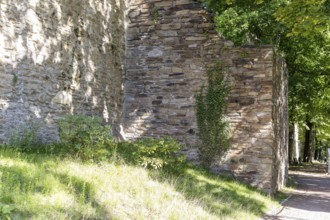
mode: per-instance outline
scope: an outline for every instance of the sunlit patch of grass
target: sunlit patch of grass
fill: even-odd
[[[199,205],[221,219],[253,219],[265,213],[268,209],[276,204],[270,197],[244,184],[242,184],[230,178],[222,176],[215,176],[203,170],[192,167],[193,168],[186,168],[184,172],[177,178],[177,181],[174,185],[176,190],[184,193],[185,198],[199,198]],[[156,178],[165,181],[171,178],[163,175],[159,176]]]
[[[263,193],[229,178],[213,175],[201,169],[187,166],[180,172],[171,173],[160,170],[148,170],[143,168],[117,163],[117,160],[99,163],[84,163],[79,160],[39,154],[24,154],[9,150],[0,149],[0,204],[9,204],[15,207],[11,214],[12,218],[23,219],[255,219],[276,203]]]

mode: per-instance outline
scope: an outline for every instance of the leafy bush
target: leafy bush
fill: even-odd
[[[176,169],[180,168],[180,164],[183,164],[185,161],[185,157],[178,154],[178,152],[181,148],[181,145],[175,140],[171,138],[166,138],[158,139],[146,138],[148,139],[143,139],[132,142],[122,142],[118,144],[117,152],[128,161],[134,164],[149,168],[158,169],[168,167],[166,168]]]
[[[171,170],[178,170],[185,160],[184,156],[180,156],[178,152],[181,148],[181,144],[171,138],[154,139],[150,138],[129,142],[124,142],[116,143],[111,131],[111,127],[102,125],[102,118],[80,115],[68,115],[58,121],[60,141],[49,144],[35,145],[38,131],[34,129],[23,129],[23,131],[13,133],[12,142],[8,145],[15,148],[19,151],[34,153],[56,154],[73,156],[81,159],[84,161],[99,161],[112,160],[116,162],[122,161],[136,165],[154,169],[167,168],[171,168]]]
[[[10,220],[11,218],[10,216],[13,211],[15,210],[15,206],[13,205],[9,205],[1,204],[0,202],[0,219],[5,219]]]
[[[102,125],[102,118],[89,116],[79,115],[69,115],[58,121],[59,128],[59,132],[61,143],[54,144],[53,147],[63,153],[68,153],[72,155],[76,156],[84,160],[106,160],[111,156],[111,152],[116,145],[111,131],[111,127],[107,125],[105,126]]]
[[[21,126],[11,131],[10,134],[9,139],[7,144],[11,147],[21,149],[19,150],[25,151],[29,151],[34,148],[37,148],[42,145],[41,141],[38,139],[38,135],[40,128],[40,126],[36,124],[32,123],[30,124],[25,126]]]

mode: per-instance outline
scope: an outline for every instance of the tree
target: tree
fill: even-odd
[[[215,21],[217,29],[223,36],[233,41],[236,45],[251,44],[270,44],[274,45],[278,44],[280,37],[285,33],[286,27],[276,20],[276,19],[273,15],[279,7],[286,0],[270,1],[257,0],[253,1],[237,0],[228,0],[224,1],[210,0],[205,0],[206,3],[215,14]]]
[[[330,21],[329,17],[330,5],[330,0],[253,0],[249,1],[243,0],[227,0],[223,1],[215,0],[203,0],[215,14],[215,21],[217,29],[223,36],[231,40],[237,45],[250,44],[271,44],[277,49],[285,54],[289,68],[294,69],[302,73],[329,75],[330,69]]]
[[[214,13],[215,21],[218,32],[225,37],[233,41],[236,45],[251,44],[271,44],[277,53],[284,54],[287,64],[289,72],[289,104],[290,126],[297,124],[305,128],[305,161],[310,161],[312,157],[313,128],[318,128],[318,138],[329,135],[329,109],[330,103],[329,94],[330,82],[329,78],[330,74],[330,21],[329,17],[330,5],[330,0],[253,0],[249,1],[243,0],[203,0],[206,4]]]
[[[218,31],[227,38],[233,41],[237,44],[256,44],[261,43],[266,44],[279,45],[284,52],[291,55],[291,58],[297,57],[301,61],[299,65],[303,64],[310,57],[309,61],[317,59],[323,61],[319,67],[324,70],[329,70],[329,56],[330,46],[329,42],[330,38],[330,21],[329,17],[330,5],[330,0],[253,0],[249,1],[243,0],[203,0],[206,4],[215,14],[215,19]]]
[[[274,15],[277,21],[284,23],[289,29],[288,36],[301,36],[305,38],[309,38],[318,36],[322,35],[326,38],[330,39],[330,22],[329,18],[330,4],[330,0],[293,0],[289,1],[281,1],[284,3],[276,11]]]
[[[329,125],[330,109],[330,88],[329,90],[330,76],[309,75],[291,70],[291,75],[289,79],[289,101],[290,123],[292,125],[297,123],[306,128],[305,133],[304,155],[303,158],[304,162],[311,162],[312,158],[312,150],[315,137],[314,133],[317,128],[317,134],[323,134],[329,131],[322,129],[328,125]],[[317,139],[324,140],[321,136]]]

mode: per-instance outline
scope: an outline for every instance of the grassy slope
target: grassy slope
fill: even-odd
[[[71,159],[65,159],[48,155],[24,154],[6,150],[0,150],[0,208],[8,204],[15,208],[11,213],[12,219],[190,219],[255,219],[276,203],[258,191],[230,179],[212,175],[202,170],[190,167],[183,169],[181,175],[167,174],[161,171],[149,171],[145,169],[131,166],[116,162],[98,164],[84,163]],[[0,211],[0,218],[5,216]]]

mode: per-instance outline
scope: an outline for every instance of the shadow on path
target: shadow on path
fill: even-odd
[[[293,195],[286,201],[283,204],[284,207],[276,213],[270,214],[262,218],[265,220],[280,220],[284,219],[293,220],[326,220],[330,219],[330,175],[323,173],[309,173],[298,171],[291,171],[290,176],[298,183],[298,187],[293,191]]]

